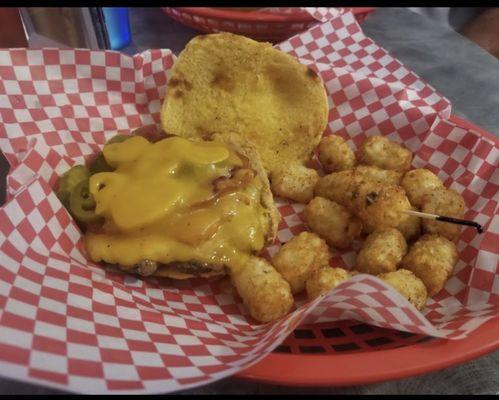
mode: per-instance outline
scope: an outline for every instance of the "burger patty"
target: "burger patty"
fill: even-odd
[[[194,276],[215,271],[219,271],[221,272],[224,268],[224,266],[209,265],[195,261],[181,262],[174,262],[166,264],[159,263],[155,261],[149,260],[146,259],[135,265],[132,270],[136,270],[137,273],[143,276],[150,276],[154,274],[159,268],[166,267],[177,271],[186,274],[190,274]]]

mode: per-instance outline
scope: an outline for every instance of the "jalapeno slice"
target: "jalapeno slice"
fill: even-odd
[[[110,172],[115,169],[109,165],[106,160],[102,152],[94,159],[94,161],[89,165],[89,170],[91,175],[102,172]],[[127,135],[116,135],[109,140],[106,144],[120,143],[132,137],[133,136]]]
[[[86,179],[78,184],[73,190],[70,195],[69,202],[69,208],[70,212],[77,221],[85,223],[91,223],[100,221],[102,217],[95,213],[95,208],[96,204],[92,195],[89,191],[89,181]]]
[[[82,165],[78,165],[73,167],[62,175],[59,180],[59,187],[56,194],[63,204],[67,207],[69,206],[69,202],[70,194],[79,183],[85,180],[89,180],[90,172],[86,167]]]
[[[104,172],[110,172],[114,170],[106,161],[104,156],[101,152],[93,161],[90,165],[89,168],[90,174],[93,175],[97,173]]]
[[[129,135],[120,135],[118,134],[111,138],[106,144],[120,143],[127,140],[133,136]]]

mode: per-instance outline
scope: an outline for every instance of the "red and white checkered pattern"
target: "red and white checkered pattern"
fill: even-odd
[[[32,50],[18,49],[0,51],[0,106],[1,128],[0,147],[13,168],[9,176],[8,191],[9,197],[31,176],[38,174],[50,183],[54,182],[59,174],[73,164],[80,163],[97,152],[106,140],[120,131],[125,132],[141,126],[159,123],[159,111],[167,80],[165,73],[173,65],[174,57],[170,50],[153,50],[131,57],[112,51],[66,50],[52,49]]]
[[[344,8],[331,8],[321,7],[317,8],[311,7],[267,7],[258,9],[258,12],[280,15],[307,16],[313,16],[316,20],[324,22],[337,16],[344,12],[345,12]]]
[[[279,45],[282,50],[290,52],[320,72],[326,84],[331,106],[328,134],[338,133],[356,145],[368,135],[380,133],[404,142],[415,152],[414,167],[428,167],[464,196],[469,209],[467,216],[483,224],[487,233],[477,237],[471,228],[464,230],[459,245],[461,260],[444,290],[430,302],[424,316],[381,280],[361,274],[342,284],[325,297],[310,303],[298,302],[296,311],[276,323],[256,326],[247,316],[246,310],[224,283],[199,280],[184,282],[129,276],[97,266],[85,258],[78,229],[52,191],[58,174],[96,152],[115,133],[159,122],[159,109],[174,58],[169,50],[152,50],[130,57],[111,51],[67,50],[0,50],[0,147],[13,167],[8,177],[8,202],[0,210],[0,374],[79,392],[104,393],[125,391],[139,393],[169,392],[207,383],[238,372],[272,351],[299,323],[351,318],[386,327],[447,338],[462,338],[499,312],[499,275],[497,264],[499,229],[498,207],[499,153],[498,142],[448,122],[450,103],[362,34],[351,13],[337,17]],[[303,206],[279,200],[279,208],[283,217],[275,244],[266,249],[266,257],[274,254],[280,244],[304,229],[300,216]],[[342,254],[331,263],[352,267],[352,251]]]
[[[263,12],[261,13],[298,17],[311,16],[318,21],[324,22],[337,17],[341,14],[352,12],[359,23],[362,23],[373,10],[374,12],[374,8],[364,7],[353,8],[335,7],[270,7],[258,9],[258,12]]]
[[[319,21],[324,22],[335,18],[339,15],[345,13],[345,9],[341,7],[304,7],[300,7],[300,10],[308,13],[312,16]]]

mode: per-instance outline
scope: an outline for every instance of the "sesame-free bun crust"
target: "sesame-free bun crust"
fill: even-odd
[[[174,65],[161,111],[161,125],[165,132],[186,137],[210,138],[213,134],[228,135],[236,134],[244,141],[252,143],[261,156],[263,167],[270,173],[278,167],[291,162],[306,163],[317,145],[327,124],[328,114],[328,103],[323,83],[315,71],[300,63],[293,57],[272,47],[271,43],[261,43],[245,37],[229,33],[219,33],[198,36],[191,40],[180,54]]]

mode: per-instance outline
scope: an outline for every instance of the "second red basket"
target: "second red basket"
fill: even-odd
[[[288,14],[263,11],[249,11],[204,7],[163,7],[162,10],[171,18],[185,25],[197,30],[208,33],[225,31],[247,36],[256,40],[269,41],[275,43],[283,40],[305,30],[318,23],[310,14],[303,12],[296,12]],[[375,8],[364,7],[344,8],[351,11],[359,22],[363,22]]]

